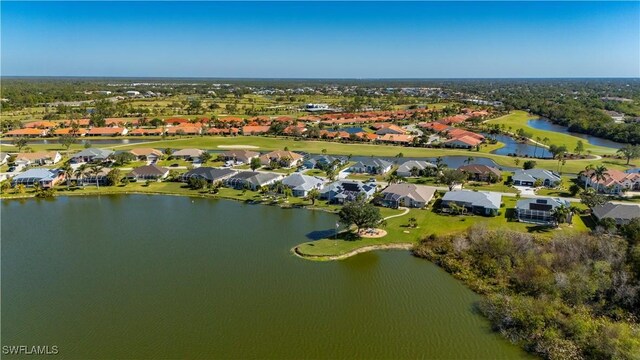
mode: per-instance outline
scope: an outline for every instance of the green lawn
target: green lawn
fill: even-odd
[[[422,238],[431,234],[448,235],[462,232],[474,225],[483,225],[491,229],[504,229],[534,234],[543,238],[548,238],[557,233],[587,232],[588,228],[584,219],[578,216],[574,216],[572,225],[562,225],[558,228],[551,228],[511,221],[508,217],[517,200],[509,197],[502,197],[503,206],[501,210],[501,214],[495,217],[486,217],[471,215],[457,216],[437,214],[432,208],[424,209],[411,209],[407,215],[387,220],[387,225],[384,229],[388,232],[386,237],[375,239],[369,239],[345,240],[340,238],[336,239],[325,239],[303,243],[297,247],[300,253],[315,256],[332,256],[341,255],[365,246],[398,243],[415,243]],[[417,218],[418,228],[408,228],[408,220],[412,217]],[[398,210],[382,209],[384,216],[401,212]]]
[[[585,150],[589,150],[594,154],[610,154],[615,153],[615,149],[600,146],[592,145],[585,140],[575,136],[549,131],[536,129],[528,126],[527,121],[535,117],[524,111],[514,111],[509,114],[489,121],[486,123],[491,124],[505,125],[507,132],[511,126],[511,132],[515,133],[519,128],[533,134],[534,141],[538,136],[542,139],[547,138],[550,140],[550,144],[561,145],[565,145],[570,152],[575,148],[578,140],[582,140]]]

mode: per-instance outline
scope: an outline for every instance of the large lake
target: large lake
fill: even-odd
[[[53,200],[1,201],[2,259],[2,345],[57,345],[64,358],[469,358],[514,359],[528,356],[490,330],[486,321],[471,309],[478,296],[433,264],[402,251],[366,253],[341,262],[311,262],[292,256],[288,250],[315,231],[332,229],[336,216],[323,212],[245,204],[232,201],[165,196],[127,195],[92,197],[59,197]]]

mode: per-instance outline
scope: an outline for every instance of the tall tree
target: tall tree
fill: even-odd
[[[382,219],[379,208],[375,207],[373,204],[365,202],[362,198],[349,202],[342,207],[338,214],[342,223],[349,225],[356,225],[356,233],[357,235],[362,228],[368,228],[376,226]]]
[[[626,164],[629,165],[631,159],[634,159],[640,156],[640,146],[628,144],[623,147],[619,149],[618,149],[617,153],[622,155],[626,160]]]

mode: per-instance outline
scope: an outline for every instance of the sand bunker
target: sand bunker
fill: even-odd
[[[365,238],[379,238],[383,237],[387,235],[387,231],[385,230],[379,229],[375,228],[377,229],[366,229],[360,230],[359,235],[360,237]]]

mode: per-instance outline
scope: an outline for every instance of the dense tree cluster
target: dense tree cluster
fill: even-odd
[[[431,260],[467,283],[476,290],[487,295],[477,307],[491,322],[494,328],[512,341],[521,345],[527,350],[549,359],[579,359],[583,358],[602,359],[636,359],[640,351],[640,329],[637,321],[640,314],[640,221],[621,228],[621,232],[625,237],[608,234],[578,235],[559,234],[549,241],[541,241],[528,234],[503,231],[491,231],[481,227],[470,228],[467,233],[453,237],[430,237],[423,240],[414,251],[415,255]]]

